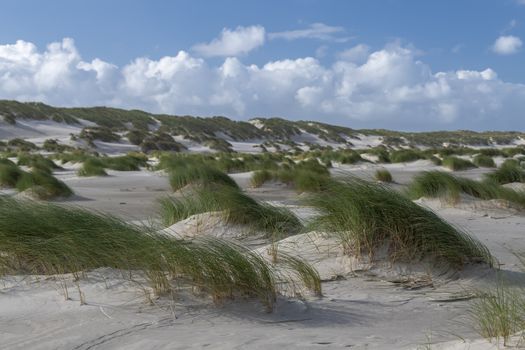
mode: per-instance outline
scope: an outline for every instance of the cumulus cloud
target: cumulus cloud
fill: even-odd
[[[362,44],[359,44],[351,48],[345,50],[339,53],[338,56],[341,59],[358,63],[364,61],[368,57],[370,49],[371,48],[366,45]]]
[[[519,51],[523,44],[520,38],[512,35],[506,36],[501,36],[497,38],[492,47],[492,50],[496,53],[502,55],[508,55],[513,54]]]
[[[244,27],[240,26],[233,30],[225,28],[222,31],[219,37],[213,40],[209,43],[196,44],[192,49],[199,54],[207,57],[220,56],[235,56],[247,53],[258,47],[263,45],[265,40],[265,29],[261,26],[254,26]]]
[[[312,23],[308,28],[302,29],[278,32],[269,33],[268,35],[269,39],[282,39],[290,41],[300,39],[315,39],[327,41],[341,42],[345,42],[351,39],[348,37],[342,37],[339,35],[345,32],[344,27],[335,26],[331,26],[321,23]]]
[[[352,47],[340,54],[332,65],[325,65],[314,57],[274,60],[261,65],[245,64],[235,57],[228,57],[218,65],[211,65],[205,60],[182,50],[175,56],[166,56],[157,60],[140,57],[120,68],[99,58],[88,61],[83,60],[72,39],[65,39],[40,50],[32,43],[21,41],[8,45],[0,45],[0,98],[38,101],[64,106],[108,105],[118,107],[144,109],[153,112],[200,115],[222,115],[245,119],[256,116],[280,116],[295,119],[310,119],[358,127],[378,127],[402,129],[462,128],[473,129],[524,129],[525,125],[522,115],[525,110],[525,85],[503,82],[492,69],[435,72],[421,60],[417,49],[394,43],[375,51],[364,45]]]

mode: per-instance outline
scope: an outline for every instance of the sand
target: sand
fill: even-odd
[[[302,298],[280,298],[273,313],[266,313],[258,302],[251,300],[236,300],[217,306],[208,299],[195,297],[182,291],[172,298],[164,297],[152,300],[150,291],[139,283],[131,282],[118,271],[102,269],[89,273],[88,278],[79,282],[86,303],[81,306],[77,286],[67,278],[69,300],[65,300],[60,280],[50,277],[31,277],[11,276],[0,279],[0,349],[195,349],[200,348],[223,349],[424,349],[431,344],[431,349],[496,349],[496,345],[488,343],[474,331],[468,318],[468,308],[473,291],[493,283],[493,273],[478,267],[471,267],[453,275],[435,276],[431,279],[395,279],[379,270],[355,269],[337,249],[337,242],[310,235],[289,238],[295,251],[313,260],[323,276],[323,298],[307,295]],[[156,200],[170,192],[167,179],[162,173],[149,171],[123,172],[110,171],[108,177],[77,178],[74,167],[66,163],[66,169],[56,174],[75,191],[77,197],[60,203],[67,205],[76,205],[117,215],[129,221],[146,221],[157,212]],[[487,245],[500,262],[505,275],[514,282],[523,276],[513,251],[525,251],[525,217],[520,213],[475,205],[451,207],[435,200],[424,200],[419,203],[431,208],[448,221],[465,229]],[[258,189],[249,188],[250,173],[233,175],[240,185],[257,198],[288,207],[304,218],[314,215],[311,209],[300,204],[301,195],[280,184],[268,184]],[[412,163],[386,165],[400,187],[422,170],[441,169],[424,160]],[[368,179],[379,166],[365,163],[351,166],[340,166],[333,169],[334,175],[351,173]],[[479,178],[487,169],[477,169],[460,173],[471,178]],[[316,251],[314,243],[324,242],[328,245]],[[262,254],[268,248],[257,246]]]

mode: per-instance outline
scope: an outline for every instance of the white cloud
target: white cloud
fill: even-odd
[[[503,82],[492,69],[433,72],[429,66],[420,60],[418,50],[395,43],[375,51],[359,45],[340,55],[332,65],[325,65],[313,57],[277,60],[261,65],[248,65],[233,57],[226,58],[218,67],[181,50],[176,56],[166,56],[159,59],[137,58],[121,68],[97,58],[89,62],[83,61],[72,39],[65,39],[40,50],[31,43],[19,41],[11,45],[0,45],[0,99],[39,100],[53,105],[70,106],[106,105],[175,114],[210,115],[223,115],[244,119],[255,116],[280,116],[290,118],[312,119],[358,127],[379,127],[403,129],[457,128],[476,129],[525,129],[525,121],[522,116],[525,111],[525,85]]]
[[[236,56],[247,53],[258,47],[263,45],[265,40],[265,29],[261,26],[254,26],[244,27],[240,26],[233,30],[224,28],[219,37],[213,40],[209,43],[203,43],[195,45],[192,49],[199,54],[207,57],[220,56]]]
[[[338,58],[342,60],[350,61],[356,63],[361,63],[366,60],[369,54],[370,48],[369,46],[363,44],[359,44],[343,51],[338,54]]]
[[[496,53],[502,55],[508,55],[516,53],[522,47],[522,43],[521,39],[515,36],[510,35],[508,36],[501,36],[497,38],[492,47],[492,50]]]
[[[342,37],[337,35],[345,32],[344,27],[335,26],[331,26],[321,23],[312,23],[308,28],[304,29],[286,31],[269,33],[268,35],[269,39],[282,39],[292,41],[290,40],[305,39],[315,39],[327,41],[341,42],[345,42],[351,39],[348,37]]]

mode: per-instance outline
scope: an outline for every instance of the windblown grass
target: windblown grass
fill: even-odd
[[[18,165],[22,165],[30,167],[33,170],[37,170],[52,174],[53,170],[60,169],[62,168],[57,165],[50,159],[46,158],[43,156],[38,154],[34,154],[20,153],[18,156]]]
[[[473,303],[470,314],[476,328],[480,335],[490,340],[494,339],[498,340],[503,339],[505,345],[507,345],[512,335],[525,330],[525,297],[524,290],[508,286],[500,277],[496,283],[495,287],[488,291],[481,293],[479,297]]]
[[[496,165],[492,157],[488,155],[480,154],[476,155],[473,159],[473,163],[478,167],[494,168],[497,166]]]
[[[429,258],[459,267],[468,262],[481,261],[493,265],[492,255],[483,244],[448,223],[431,211],[416,204],[402,195],[382,185],[374,184],[355,178],[351,178],[342,182],[332,182],[327,190],[310,196],[307,202],[321,212],[310,224],[315,228],[338,235],[346,251],[358,254],[367,254],[374,255],[377,249],[388,243],[389,254],[391,260],[404,260],[408,261]]]
[[[100,159],[96,158],[89,158],[84,161],[82,167],[77,171],[77,175],[85,177],[90,176],[107,176],[107,173],[104,168],[104,165]]]
[[[515,182],[525,182],[525,170],[518,165],[520,164],[516,161],[505,161],[498,169],[486,175],[487,178],[500,184],[503,184]]]
[[[290,165],[286,164],[282,165],[280,169],[275,171],[271,171],[263,170],[255,172],[251,180],[253,187],[260,187],[263,183],[274,180],[281,182],[293,187],[298,192],[313,192],[322,190],[325,184],[329,181],[330,175],[328,168],[324,165],[313,159],[309,160],[296,163]]]
[[[51,173],[46,170],[35,169],[31,172],[24,171],[12,161],[5,159],[0,159],[0,187],[15,188],[20,192],[25,191],[29,191],[32,196],[42,200],[52,199],[58,197],[70,197],[74,192],[63,182],[55,178]]]
[[[467,160],[461,158],[450,156],[443,159],[442,164],[445,167],[449,168],[450,170],[457,171],[459,171],[466,170],[477,167],[473,163]]]
[[[375,172],[374,176],[377,181],[389,183],[393,181],[393,178],[390,172],[386,169],[379,169]]]
[[[142,272],[157,293],[164,293],[174,288],[173,280],[180,280],[198,287],[201,291],[209,293],[217,301],[237,295],[248,295],[257,297],[271,310],[276,296],[275,273],[270,265],[258,255],[235,243],[209,238],[188,241],[165,236],[146,228],[133,225],[111,216],[91,212],[81,209],[0,197],[0,272],[7,274],[57,274],[72,273],[79,278],[87,271],[98,268],[107,267],[129,271]]]
[[[223,212],[226,223],[245,225],[250,229],[265,232],[269,235],[288,235],[296,233],[302,229],[302,225],[298,219],[292,212],[285,208],[276,207],[256,200],[247,195],[238,189],[223,185],[216,185],[197,188],[193,194],[180,198],[169,197],[160,200],[161,208],[161,217],[165,226],[170,226],[175,223],[196,214],[219,211]]]
[[[261,187],[264,183],[268,182],[274,179],[274,174],[271,172],[267,170],[260,170],[255,172],[254,172],[252,176],[250,181],[252,187],[257,188]]]
[[[392,163],[398,163],[411,162],[425,158],[417,151],[409,149],[408,149],[406,150],[398,150],[391,152],[389,158]]]
[[[444,199],[451,203],[458,203],[462,193],[484,200],[497,199],[505,200],[525,208],[525,193],[518,192],[508,188],[503,187],[494,181],[485,181],[481,182],[461,177],[457,177],[447,173],[438,171],[424,172],[415,176],[408,189],[409,196],[413,199],[424,197]]]
[[[15,163],[5,158],[0,158],[0,187],[5,187],[12,188],[16,187],[16,184],[25,173],[25,172],[18,167]]]
[[[38,170],[35,170],[30,173],[24,173],[18,182],[16,184],[17,191],[30,191],[31,195],[39,199],[46,200],[61,197],[70,197],[74,192],[63,182],[46,172]]]
[[[173,190],[176,191],[190,184],[200,185],[213,184],[219,184],[231,187],[237,189],[239,188],[236,182],[229,176],[225,173],[213,167],[204,165],[189,165],[187,166],[180,166],[170,169],[170,174],[169,181]]]

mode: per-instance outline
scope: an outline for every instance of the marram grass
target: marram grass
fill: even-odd
[[[466,233],[448,223],[433,212],[416,204],[406,197],[382,185],[370,183],[356,178],[349,178],[344,181],[331,183],[327,190],[311,195],[307,202],[319,210],[319,214],[310,225],[314,228],[337,235],[347,251],[357,254],[365,254],[374,255],[377,249],[388,243],[390,259],[410,261],[429,258],[437,262],[443,262],[459,267],[470,262],[484,262],[492,266],[494,262],[490,253],[484,245]]]
[[[441,165],[453,171],[458,171],[467,170],[472,168],[476,168],[476,165],[469,161],[464,159],[452,156],[451,156],[444,158]]]
[[[502,186],[492,180],[482,181],[482,182],[460,177],[454,176],[448,173],[437,171],[423,172],[415,176],[408,189],[408,195],[413,199],[417,199],[422,197],[435,198],[440,198],[452,203],[460,202],[461,194],[471,195],[470,196],[484,200],[497,199],[505,200],[521,207],[525,209],[525,193],[519,192]]]
[[[258,255],[235,243],[212,238],[189,240],[178,239],[157,233],[151,229],[126,223],[114,217],[77,208],[0,197],[0,274],[44,274],[49,275],[71,273],[81,277],[83,272],[102,267],[108,267],[129,271],[141,271],[157,293],[167,292],[174,288],[172,281],[179,279],[198,287],[202,291],[209,293],[216,301],[238,295],[255,296],[271,310],[277,293],[276,274],[272,266]]]
[[[218,184],[224,185],[238,189],[238,186],[232,178],[222,171],[210,166],[204,165],[190,165],[186,166],[180,166],[169,169],[169,181],[172,188],[175,191],[179,190],[186,186],[191,184],[195,185]]]
[[[196,214],[219,211],[223,213],[226,222],[234,224],[245,225],[250,230],[262,231],[270,235],[288,235],[296,233],[302,229],[302,225],[298,218],[288,209],[274,206],[256,200],[244,193],[238,189],[223,185],[197,187],[194,192],[181,198],[171,197],[167,197],[160,200],[161,208],[161,217],[162,221],[165,226],[170,226],[175,223]]]
[[[374,178],[378,181],[382,182],[389,183],[393,182],[393,178],[390,172],[386,169],[379,169],[375,171]]]

